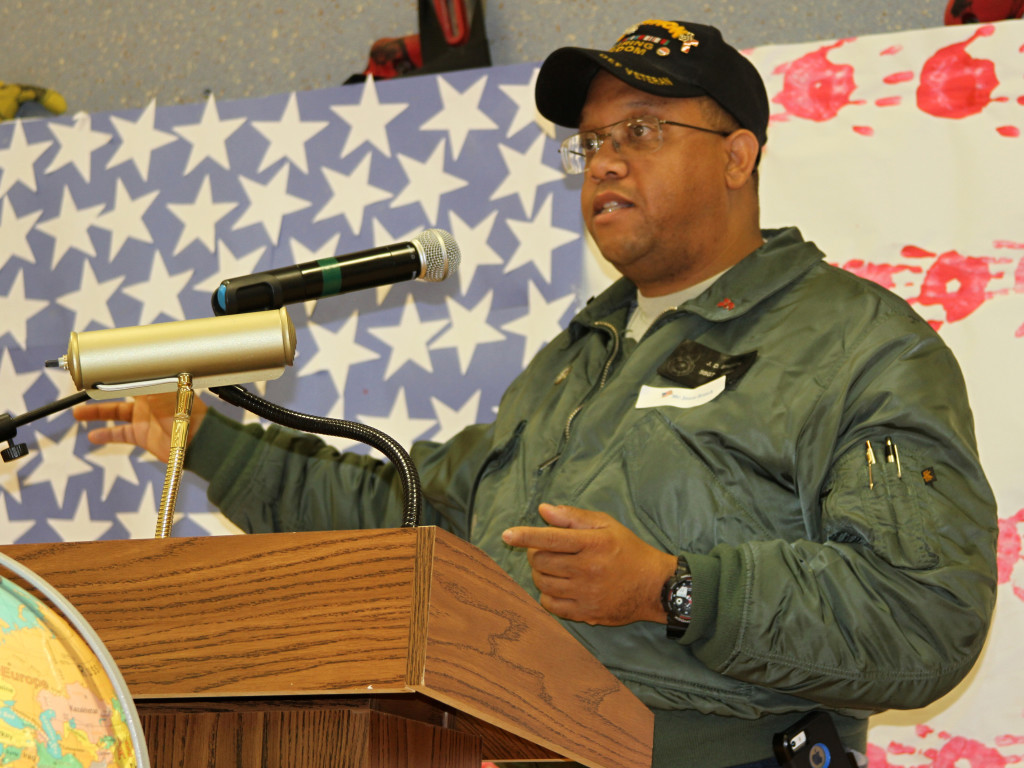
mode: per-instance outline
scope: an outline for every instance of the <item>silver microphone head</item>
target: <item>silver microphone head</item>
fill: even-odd
[[[424,281],[437,282],[447,279],[457,271],[460,261],[460,250],[452,235],[443,229],[428,229],[411,240],[420,255],[423,266],[419,279]]]

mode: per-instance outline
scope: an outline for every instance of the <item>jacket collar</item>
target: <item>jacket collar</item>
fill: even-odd
[[[713,322],[723,322],[743,315],[764,300],[796,280],[824,258],[824,254],[811,242],[805,241],[796,226],[775,230],[763,230],[764,244],[730,269],[705,292],[684,304],[680,308]],[[578,338],[585,328],[636,301],[636,288],[628,279],[620,278],[576,315],[569,327],[573,337]]]

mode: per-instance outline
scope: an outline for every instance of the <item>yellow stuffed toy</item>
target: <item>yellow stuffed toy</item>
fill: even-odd
[[[12,119],[16,116],[22,104],[29,101],[35,101],[39,103],[50,112],[56,115],[63,114],[68,107],[63,96],[56,91],[29,85],[6,83],[0,80],[0,121]]]

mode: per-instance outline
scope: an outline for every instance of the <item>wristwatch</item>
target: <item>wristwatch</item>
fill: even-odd
[[[679,556],[677,560],[677,567],[675,573],[664,583],[661,596],[662,604],[667,616],[667,622],[666,633],[669,638],[678,638],[683,636],[690,623],[692,606],[692,578],[688,564],[684,556]]]

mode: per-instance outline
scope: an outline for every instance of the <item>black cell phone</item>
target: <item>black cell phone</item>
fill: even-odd
[[[844,748],[830,716],[825,712],[818,711],[805,716],[784,732],[776,734],[773,739],[773,748],[779,764],[785,768],[857,768],[855,760]]]

